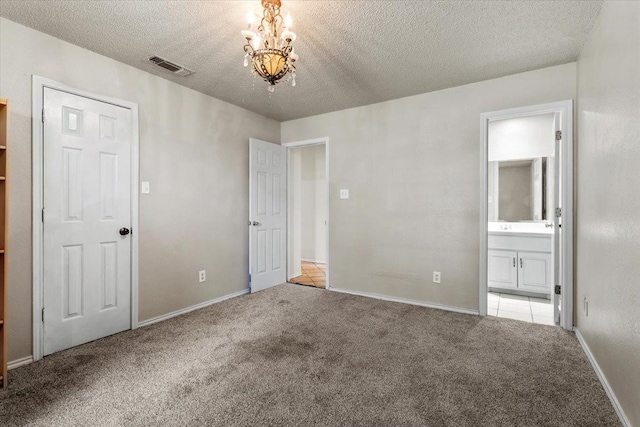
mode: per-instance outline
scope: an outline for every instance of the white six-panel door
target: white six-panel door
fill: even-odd
[[[131,110],[45,87],[44,94],[45,121],[44,126],[44,330],[44,351],[45,355],[131,328],[131,251],[130,234],[124,234],[131,226],[131,165],[132,119]]]
[[[286,282],[286,241],[287,218],[286,191],[287,176],[286,147],[250,138],[250,216],[249,220],[250,234],[250,259],[251,293],[261,290]]]

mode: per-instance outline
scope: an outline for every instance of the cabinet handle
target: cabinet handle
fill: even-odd
[[[520,259],[520,268],[524,267],[523,266],[523,262],[521,257]]]
[[[516,259],[514,256],[513,261],[513,267],[516,267]]]

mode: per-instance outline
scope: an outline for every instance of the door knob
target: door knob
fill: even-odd
[[[120,229],[119,232],[120,235],[125,236],[129,234],[130,234],[130,229],[124,227]]]
[[[260,226],[261,224],[259,222],[255,221],[253,221],[252,225],[255,226]]]

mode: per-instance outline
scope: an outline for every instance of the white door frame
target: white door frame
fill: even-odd
[[[562,170],[569,172],[563,175],[562,188],[562,220],[563,228],[562,237],[563,251],[561,259],[563,266],[562,288],[561,292],[562,312],[560,322],[560,326],[568,330],[573,330],[573,300],[574,286],[573,277],[574,269],[573,250],[573,224],[574,220],[573,203],[573,184],[574,180],[573,157],[573,100],[569,100],[537,105],[490,112],[481,114],[480,193],[480,258],[479,313],[483,316],[487,316],[488,297],[487,292],[488,206],[488,125],[490,121],[516,118],[549,113],[560,113],[560,129],[562,133]]]
[[[326,252],[325,258],[326,262],[326,280],[325,289],[330,289],[330,260],[329,256],[330,250],[330,239],[329,235],[330,215],[330,179],[329,156],[329,137],[322,137],[302,141],[283,143],[281,145],[287,148],[287,172],[288,176],[287,181],[287,236],[291,236],[291,223],[290,219],[291,197],[290,185],[291,175],[290,152],[291,148],[318,145],[325,145],[325,160],[327,196],[326,205],[326,217],[325,238],[326,244],[325,248]],[[290,257],[290,252],[289,237],[287,237],[287,279],[289,279],[288,274],[288,264]]]
[[[138,104],[131,102],[83,91],[49,79],[33,75],[32,82],[32,219],[33,243],[32,247],[33,281],[33,361],[42,360],[44,348],[44,334],[42,320],[42,311],[44,304],[44,248],[43,244],[44,234],[42,215],[44,193],[43,170],[44,163],[43,148],[43,139],[44,133],[42,117],[44,89],[49,88],[60,91],[129,109],[132,116],[131,173],[131,316],[131,329],[136,329],[138,325],[138,290],[139,270],[138,247],[139,217],[138,208],[139,192],[138,188],[139,176],[139,137]]]

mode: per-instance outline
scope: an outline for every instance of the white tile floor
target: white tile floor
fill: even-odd
[[[553,307],[551,301],[546,299],[523,296],[502,293],[488,292],[488,315],[524,321],[532,323],[548,325],[554,325],[553,316]]]

